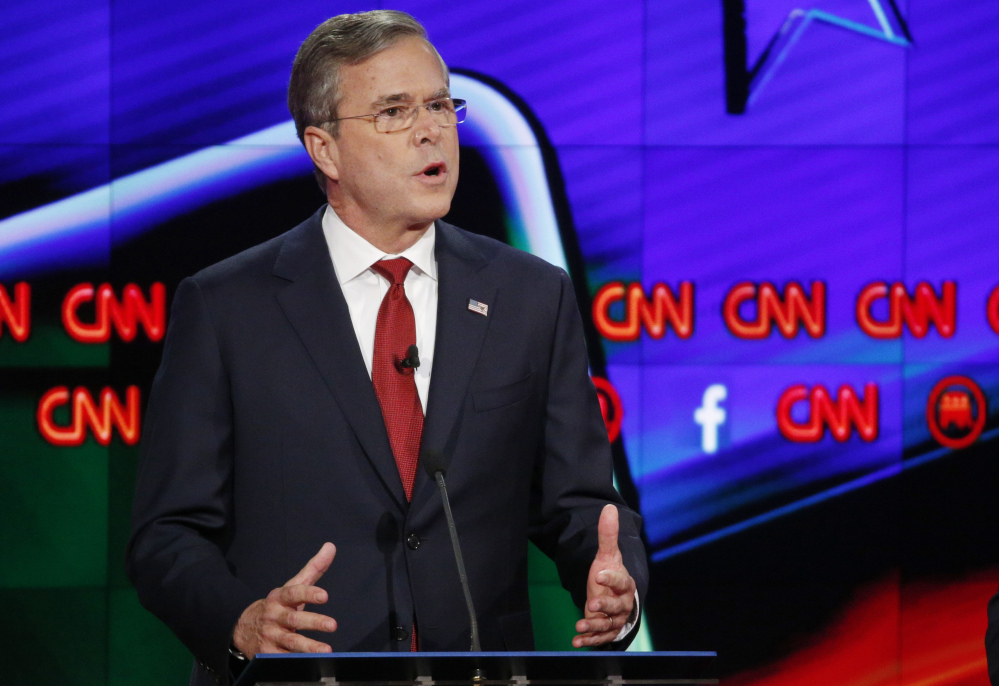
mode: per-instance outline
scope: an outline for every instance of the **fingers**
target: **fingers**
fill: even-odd
[[[577,648],[588,646],[593,646],[605,644],[614,641],[620,632],[621,628],[624,624],[623,620],[619,622],[614,618],[601,616],[579,620],[575,627],[577,634],[572,640],[572,645]]]
[[[613,642],[617,635],[618,631],[611,631],[595,634],[578,635],[572,639],[572,645],[576,648],[597,646]]]
[[[263,609],[263,615],[259,624],[260,641],[262,648],[271,648],[262,652],[330,652],[329,645],[298,635],[296,631],[307,630],[329,632],[335,631],[337,627],[336,621],[330,617],[316,613],[299,611],[273,603],[266,603]]]
[[[634,600],[633,596],[604,596],[588,600],[586,607],[587,610],[586,617],[589,618],[599,615],[605,615],[611,617],[621,616],[625,618],[629,616],[634,605]]]
[[[325,653],[332,652],[331,646],[323,642],[311,639],[289,630],[285,627],[271,626],[267,632],[262,643],[262,652],[268,652]],[[329,618],[323,618],[330,621]]]
[[[613,631],[615,636],[624,624],[624,617],[615,617],[603,614],[599,614],[578,620],[574,628],[578,634],[600,633]]]
[[[598,552],[607,555],[618,555],[619,514],[616,506],[609,504],[604,506],[601,512],[598,523]]]
[[[270,652],[313,653],[332,653],[332,648],[327,644],[313,640],[299,634],[291,633],[283,633],[280,648]]]
[[[577,635],[572,642],[574,647],[595,646],[614,641],[626,623],[631,612],[631,608],[622,607],[620,613],[612,614],[601,611],[587,612],[587,616],[577,622],[575,628]]]
[[[303,585],[307,586],[311,586],[315,584],[329,568],[336,554],[336,547],[330,542],[326,542],[315,556],[307,562],[303,569],[285,584],[285,586]]]
[[[256,653],[326,653],[333,652],[328,644],[308,638],[299,634],[286,631],[280,631],[275,627],[262,637]]]
[[[597,573],[596,579],[596,583],[610,590],[615,594],[621,596],[633,594],[635,587],[634,581],[628,572],[624,569],[616,570],[605,569]]]
[[[603,595],[589,598],[586,604],[584,618],[577,623],[577,633],[598,633],[612,630],[617,631],[624,626],[634,609],[634,581],[625,573],[626,580],[623,585],[624,593],[619,595]]]
[[[330,617],[321,614],[288,609],[285,612],[281,622],[284,627],[292,631],[312,630],[313,631],[332,632],[336,631],[337,625],[335,620]]]
[[[276,589],[264,600],[258,601],[249,607],[240,618],[234,631],[233,638],[236,647],[248,655],[277,652],[331,652],[330,645],[307,638],[296,633],[301,630],[332,632],[337,629],[337,623],[333,618],[316,613],[299,611],[278,602],[273,596],[288,589]]]
[[[585,617],[576,623],[577,634],[572,641],[574,647],[594,646],[612,642],[626,623],[634,607],[635,582],[623,565],[618,544],[619,526],[619,514],[615,505],[607,504],[601,511],[598,523],[598,551],[589,573],[587,587],[588,599],[585,608]]]
[[[301,611],[305,604],[322,604],[328,601],[328,592],[314,585],[329,568],[335,556],[336,550],[332,543],[325,543],[314,557],[305,565],[301,571],[281,587],[273,589],[266,598],[255,602],[242,613],[233,631],[233,642],[238,649],[247,655],[278,652],[327,653],[333,650],[328,644],[308,638],[296,632],[304,630],[330,632],[337,631],[337,622],[330,617],[317,613]]]
[[[328,593],[323,589],[318,587],[305,585],[299,585],[289,586],[288,585],[272,590],[267,599],[287,607],[298,607],[304,604],[324,604],[328,599]]]

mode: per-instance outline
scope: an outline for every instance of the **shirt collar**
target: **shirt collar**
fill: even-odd
[[[416,269],[437,281],[437,264],[434,257],[435,237],[435,223],[431,226],[415,244],[398,255],[391,255],[378,249],[346,225],[331,207],[327,206],[322,219],[323,231],[339,283],[342,285],[354,279],[370,268],[372,264],[386,257],[404,257],[411,261]]]

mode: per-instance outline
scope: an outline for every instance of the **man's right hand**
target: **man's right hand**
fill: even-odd
[[[336,554],[336,547],[328,541],[299,573],[282,586],[271,591],[266,598],[255,602],[244,611],[237,622],[233,635],[233,643],[238,650],[249,657],[262,653],[323,653],[332,652],[331,646],[295,633],[300,630],[334,632],[338,626],[333,618],[321,614],[302,611],[305,604],[324,604],[329,599],[326,591],[314,585],[328,569]]]

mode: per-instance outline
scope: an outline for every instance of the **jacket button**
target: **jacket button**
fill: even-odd
[[[392,629],[392,638],[397,641],[405,641],[409,639],[409,631],[402,627],[398,626]]]
[[[415,550],[421,545],[421,540],[418,535],[414,533],[410,533],[406,540],[407,545],[411,550]]]

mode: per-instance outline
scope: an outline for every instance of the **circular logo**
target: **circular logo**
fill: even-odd
[[[591,377],[597,391],[600,408],[607,431],[609,440],[612,444],[620,434],[621,424],[623,413],[623,406],[619,395],[614,387],[608,380],[598,377]]]
[[[985,397],[978,385],[968,377],[957,375],[944,378],[936,384],[930,394],[926,408],[927,425],[932,435],[942,446],[954,449],[964,448],[975,442],[983,431],[987,416],[987,409]]]

